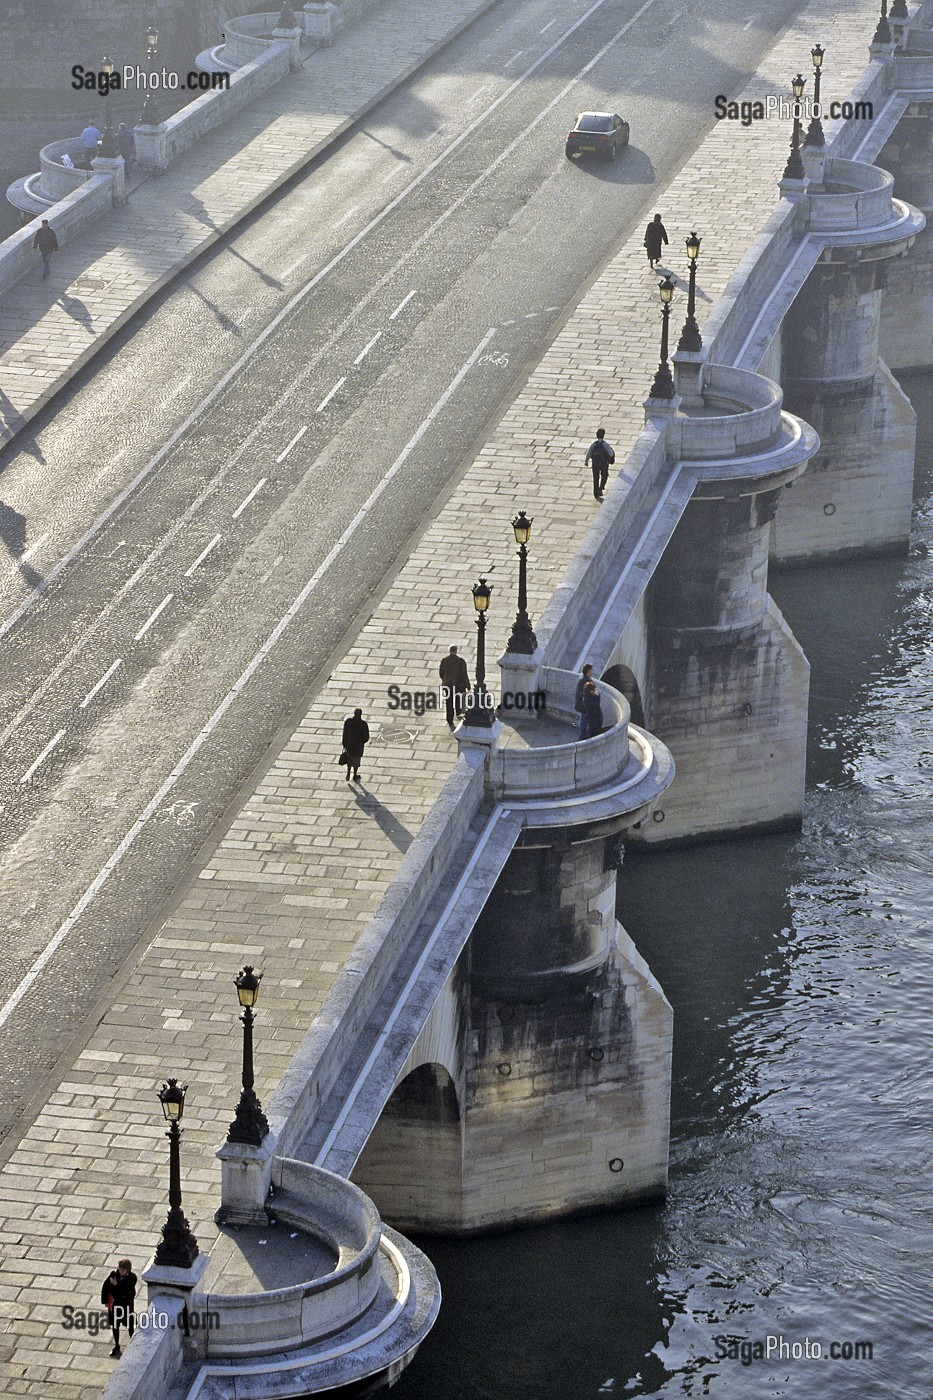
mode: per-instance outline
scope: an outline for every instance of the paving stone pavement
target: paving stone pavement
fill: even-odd
[[[89,227],[52,259],[52,278],[43,283],[38,252],[35,269],[0,297],[0,444],[12,438],[155,292],[313,158],[491,4],[493,0],[393,0],[340,33],[331,48],[314,51],[297,73],[288,76],[174,162],[166,174],[133,180],[131,201]]]
[[[111,1371],[108,1341],[61,1328],[61,1305],[95,1306],[105,1264],[126,1253],[140,1266],[151,1252],[165,1213],[167,1156],[155,1090],[166,1073],[190,1083],[183,1144],[184,1205],[203,1246],[210,1248],[219,1189],[218,1147],[236,1102],[241,1047],[230,980],[246,960],[265,972],[257,1029],[257,1090],[267,1100],[448,774],[456,747],[441,714],[415,718],[386,710],[385,691],[390,682],[416,689],[435,682],[438,658],[453,641],[472,648],[469,588],[479,571],[495,564],[487,655],[503,650],[514,611],[516,570],[509,518],[518,506],[533,516],[528,608],[538,617],[598,508],[581,458],[598,422],[605,422],[620,466],[644,418],[640,407],[656,365],[659,303],[638,234],[623,247],[584,296],[444,507],[444,519],[458,522],[453,538],[429,526],[391,590],[199,872],[181,890],[150,945],[126,973],[110,1008],[1,1171],[8,1216],[0,1237],[0,1392],[52,1400],[91,1400]],[[744,130],[720,122],[656,203],[671,236],[670,265],[683,275],[682,239],[694,227],[703,236],[698,317],[701,323],[775,202],[790,133],[777,120]],[[843,95],[864,68],[877,13],[874,0],[819,0],[789,26],[744,96],[782,89],[818,39],[830,38],[825,96]],[[359,789],[349,788],[336,764],[341,718],[359,702],[374,730]],[[681,297],[672,323],[678,330],[685,306]]]

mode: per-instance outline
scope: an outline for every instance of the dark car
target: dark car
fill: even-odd
[[[626,146],[629,141],[629,124],[617,115],[609,113],[584,112],[578,115],[574,129],[568,134],[565,151],[568,158],[576,159],[584,155],[600,155],[608,161],[614,160],[619,149]]]

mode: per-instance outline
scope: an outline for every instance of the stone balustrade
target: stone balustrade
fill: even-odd
[[[85,152],[78,138],[72,137],[50,143],[40,150],[40,177],[39,188],[36,193],[52,202],[58,201],[86,183],[90,177],[90,172],[82,168],[73,169],[62,163],[62,156],[66,154],[75,165],[84,160]]]
[[[720,459],[765,451],[778,441],[782,428],[782,390],[777,384],[761,375],[723,365],[705,365],[703,380],[702,408],[672,417],[668,429],[668,450],[672,457],[688,460]]]
[[[251,62],[268,51],[270,45],[278,42],[272,32],[277,28],[280,10],[242,16],[228,22],[224,30],[224,41],[222,56],[225,66],[238,67]]]
[[[884,226],[900,217],[900,210],[893,200],[894,177],[881,168],[858,161],[843,159],[831,159],[826,161],[823,188],[810,188],[806,198],[807,229],[812,232],[852,232]]]

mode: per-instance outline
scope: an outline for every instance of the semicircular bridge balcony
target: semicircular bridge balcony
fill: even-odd
[[[921,212],[893,195],[894,177],[885,169],[860,161],[830,158],[825,161],[822,184],[810,186],[801,202],[806,231],[825,237],[833,249],[850,246],[859,249],[859,258],[869,257],[871,248],[877,249],[876,256],[893,256],[908,246],[924,226],[925,220]]]
[[[539,692],[545,698],[541,710],[531,719],[511,711],[502,714],[503,728],[496,747],[488,755],[487,783],[497,801],[509,809],[526,811],[528,826],[565,825],[633,815],[659,797],[674,777],[674,762],[667,748],[654,736],[631,723],[630,704],[618,690],[597,680],[603,715],[603,730],[596,737],[579,740],[579,716],[574,707],[578,674],[546,666],[540,671]]]

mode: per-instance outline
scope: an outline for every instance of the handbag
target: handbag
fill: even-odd
[[[349,758],[345,749],[341,751],[341,752],[337,761],[340,766],[349,766]]]

